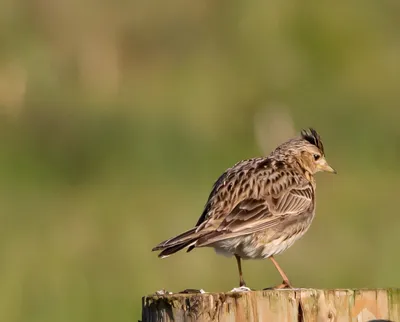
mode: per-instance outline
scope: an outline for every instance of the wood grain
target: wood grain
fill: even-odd
[[[160,295],[150,295],[142,298],[142,322],[186,322],[203,321],[236,322],[252,321],[263,322],[267,321],[320,322],[330,321],[341,322],[370,322],[375,320],[400,322],[400,289],[362,289],[358,290],[344,289],[323,290],[315,289],[295,289],[291,290],[273,290],[232,293],[204,293]]]

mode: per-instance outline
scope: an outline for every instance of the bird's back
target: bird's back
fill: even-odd
[[[247,287],[242,274],[241,259],[249,259],[270,258],[279,272],[283,281],[277,288],[292,287],[287,276],[277,263],[273,256],[282,252],[303,236],[310,226],[315,214],[315,185],[314,174],[320,171],[335,173],[337,172],[327,163],[321,138],[315,129],[302,130],[300,137],[290,139],[279,146],[267,157],[255,158],[241,161],[225,171],[214,184],[201,216],[193,228],[156,246],[153,250],[162,250],[158,257],[165,257],[185,248],[189,251],[196,247],[212,247],[218,252],[228,255],[235,255],[239,273],[239,281],[240,289]]]
[[[272,157],[266,158],[256,158],[242,161],[226,171],[217,181],[214,186],[202,215],[197,224],[197,231],[208,230],[215,231],[199,239],[195,246],[212,246],[220,252],[227,254],[237,254],[243,258],[264,258],[280,252],[289,247],[306,232],[313,218],[315,205],[314,187],[298,169],[289,163]]]
[[[289,140],[280,145],[267,157],[261,157],[244,160],[239,162],[224,172],[215,183],[207,201],[203,212],[194,228],[159,244],[152,250],[163,250],[159,256],[163,257],[187,247],[189,251],[196,247],[210,246],[217,248],[224,248],[229,253],[237,252],[247,244],[254,247],[256,243],[265,245],[279,242],[281,246],[272,252],[276,253],[288,247],[307,230],[314,215],[315,201],[314,195],[315,189],[315,182],[310,164],[303,156],[323,155],[323,146],[317,133],[311,129],[310,132],[302,132],[302,137]],[[270,251],[265,249],[260,254],[266,254]]]

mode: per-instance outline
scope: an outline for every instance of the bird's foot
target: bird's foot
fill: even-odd
[[[203,294],[206,293],[203,289],[197,290],[199,289],[186,289],[177,293],[182,294],[186,294],[195,293],[199,293]]]
[[[279,285],[274,288],[276,289],[292,289],[293,287],[292,288],[291,284],[283,282],[284,283],[282,283]]]
[[[251,291],[251,289],[245,286],[241,286],[237,288],[233,288],[230,292],[246,292]]]
[[[292,289],[293,287],[288,280],[284,280],[281,284],[273,287],[264,288],[263,290],[267,290],[282,289]]]
[[[170,295],[174,293],[168,291],[164,289],[161,290],[159,290],[155,292],[156,295],[161,296],[166,295]]]

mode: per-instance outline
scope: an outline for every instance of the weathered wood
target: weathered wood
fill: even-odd
[[[203,321],[234,322],[257,321],[261,322],[270,321],[317,322],[326,321],[345,322],[349,321],[370,322],[375,320],[400,322],[400,289],[366,289],[358,290],[340,289],[328,290],[306,289],[295,289],[293,290],[275,290],[232,293],[205,293],[158,295],[152,295],[143,297],[142,322],[184,322]]]

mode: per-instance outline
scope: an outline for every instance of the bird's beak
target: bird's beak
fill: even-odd
[[[336,174],[337,174],[337,171],[330,166],[325,159],[324,157],[318,165],[319,170],[322,171],[331,173]]]

